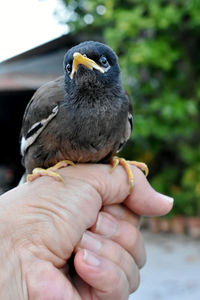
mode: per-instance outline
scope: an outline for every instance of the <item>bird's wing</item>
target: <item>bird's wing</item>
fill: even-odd
[[[127,120],[125,128],[125,132],[122,139],[121,140],[120,145],[117,152],[120,152],[126,143],[129,139],[130,138],[133,127],[133,119],[132,106],[130,97],[126,91],[125,94],[125,95],[128,100],[129,106],[129,108]]]
[[[55,117],[58,111],[59,104],[63,101],[64,95],[64,77],[62,76],[53,81],[49,82],[38,89],[33,96],[28,105],[25,111],[22,123],[21,138],[21,153],[23,156],[25,152],[33,143],[50,121]]]

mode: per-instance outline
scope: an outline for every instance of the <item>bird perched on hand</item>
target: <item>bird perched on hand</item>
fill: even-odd
[[[21,153],[23,157],[23,161],[27,174],[33,173],[27,177],[30,182],[39,176],[48,175],[56,178],[62,180],[61,176],[55,170],[72,163],[110,162],[114,169],[118,163],[121,163],[127,171],[131,187],[133,184],[133,177],[129,165],[124,159],[116,158],[115,155],[124,145],[130,137],[132,128],[132,111],[129,99],[122,85],[119,65],[116,55],[111,48],[99,42],[87,41],[80,44],[70,49],[66,54],[64,58],[64,76],[58,78],[44,85],[37,90],[30,101],[25,111],[22,125],[21,136]],[[147,171],[146,165],[142,163],[131,162],[145,171]]]

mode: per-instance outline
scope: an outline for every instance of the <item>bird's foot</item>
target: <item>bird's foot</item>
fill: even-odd
[[[144,172],[146,177],[148,176],[149,172],[148,166],[144,163],[143,162],[131,161],[127,161],[127,163],[135,166],[139,168]]]
[[[56,173],[56,169],[57,170],[61,168],[65,167],[69,165],[75,165],[72,161],[68,160],[64,160],[59,162],[58,163],[51,167],[46,169],[41,168],[37,168],[33,169],[32,174],[29,174],[27,177],[27,181],[30,182],[34,181],[36,179],[41,176],[48,176],[52,177],[56,180],[62,182],[64,182],[64,180],[62,176],[60,174]]]
[[[149,171],[147,165],[145,163],[134,161],[126,161],[124,158],[116,157],[117,156],[113,157],[111,161],[111,165],[112,167],[111,172],[114,171],[114,170],[119,164],[122,165],[126,172],[128,177],[130,186],[129,190],[130,194],[132,190],[134,185],[134,177],[132,171],[130,167],[130,165],[134,165],[139,168],[143,171],[144,171],[146,176],[148,175]]]

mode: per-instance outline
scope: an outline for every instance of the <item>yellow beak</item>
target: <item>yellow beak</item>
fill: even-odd
[[[78,65],[82,64],[83,65],[89,69],[91,70],[95,69],[101,72],[101,73],[105,73],[104,72],[103,68],[102,68],[94,61],[88,58],[84,55],[80,54],[79,52],[75,52],[73,55],[74,59],[73,60],[72,71],[70,75],[70,78],[73,79],[74,75],[78,68]]]

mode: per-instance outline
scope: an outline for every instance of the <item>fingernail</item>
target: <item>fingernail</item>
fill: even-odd
[[[166,201],[171,204],[173,204],[174,200],[172,197],[167,196],[160,193],[159,193],[165,201]]]
[[[85,249],[84,250],[84,254],[83,258],[85,262],[89,265],[96,267],[100,265],[101,262],[100,261],[99,257],[94,254],[91,252]]]
[[[81,247],[86,248],[96,253],[98,253],[102,245],[101,242],[91,235],[86,232],[83,235],[80,243]]]
[[[96,226],[96,231],[101,234],[107,237],[111,237],[112,236],[116,233],[118,225],[117,224],[110,216],[110,218],[106,216],[102,213],[99,213],[99,214]]]

